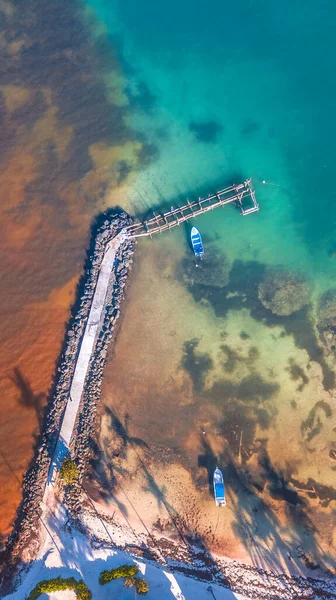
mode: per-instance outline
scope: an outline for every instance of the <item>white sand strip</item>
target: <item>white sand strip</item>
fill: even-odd
[[[6,600],[25,600],[30,592],[39,581],[59,576],[65,578],[74,576],[77,580],[83,579],[92,593],[92,600],[108,600],[112,598],[122,600],[132,600],[136,597],[134,588],[124,588],[124,580],[113,581],[103,587],[99,583],[99,575],[103,570],[115,568],[125,564],[136,565],[149,585],[149,591],[144,598],[150,600],[251,600],[250,596],[246,597],[216,584],[197,580],[177,572],[173,572],[163,567],[132,556],[124,551],[114,548],[106,548],[94,549],[90,544],[88,538],[74,529],[70,532],[66,530],[67,514],[63,507],[54,507],[53,515],[49,513],[48,526],[52,532],[53,538],[48,537],[44,546],[19,587],[13,594],[6,596]],[[42,595],[51,600],[76,600],[72,592],[66,591]]]

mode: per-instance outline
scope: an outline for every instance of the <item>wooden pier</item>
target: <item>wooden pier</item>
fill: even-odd
[[[237,185],[234,184],[205,198],[200,198],[196,201],[190,202],[188,199],[186,204],[177,208],[171,207],[171,210],[162,214],[156,214],[154,211],[152,217],[142,222],[136,222],[127,228],[129,236],[134,238],[148,236],[168,230],[202,214],[221,206],[228,204],[235,204],[240,210],[242,215],[245,216],[259,210],[259,206],[256,200],[255,193],[252,184],[252,180],[248,179],[244,183]]]

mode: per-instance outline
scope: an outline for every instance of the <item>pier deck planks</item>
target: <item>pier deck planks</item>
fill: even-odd
[[[201,198],[192,202],[188,200],[186,204],[180,207],[173,208],[169,211],[159,215],[153,212],[153,217],[142,222],[137,222],[128,227],[128,235],[135,238],[148,236],[168,230],[190,219],[221,206],[232,203],[237,205],[240,209],[243,216],[247,215],[259,210],[259,206],[256,199],[251,179],[247,179],[244,183],[237,185],[234,184],[205,198]],[[253,205],[244,210],[243,204],[247,200]]]

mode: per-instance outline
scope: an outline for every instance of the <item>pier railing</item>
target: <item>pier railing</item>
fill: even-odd
[[[160,214],[153,213],[152,217],[142,222],[137,222],[127,227],[129,236],[134,238],[138,237],[151,236],[157,233],[161,233],[174,227],[178,226],[182,223],[221,206],[228,204],[234,204],[238,206],[243,216],[250,214],[259,210],[259,206],[256,200],[255,193],[252,184],[252,180],[248,179],[244,183],[236,185],[234,184],[211,195],[205,198],[200,198],[195,201],[188,201],[183,206],[175,208],[172,206],[170,211]]]

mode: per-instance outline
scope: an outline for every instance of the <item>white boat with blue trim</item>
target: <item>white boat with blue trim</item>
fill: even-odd
[[[222,472],[217,466],[216,468],[213,476],[214,494],[215,498],[216,506],[225,506],[226,504],[224,481],[224,480]]]
[[[200,233],[196,227],[192,227],[191,232],[191,241],[194,253],[196,258],[202,258],[204,255],[204,249],[202,239]]]

